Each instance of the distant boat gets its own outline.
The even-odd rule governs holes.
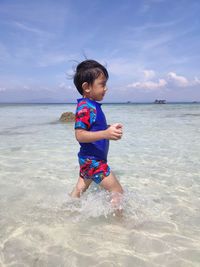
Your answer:
[[[154,102],[154,104],[166,104],[166,100],[160,100],[156,99]]]

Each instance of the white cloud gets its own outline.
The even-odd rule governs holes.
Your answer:
[[[44,34],[45,32],[41,30],[34,27],[31,27],[26,25],[19,22],[14,22],[14,25],[19,28],[26,31],[34,33],[40,35]]]
[[[148,12],[153,5],[159,4],[163,2],[165,2],[165,0],[145,0],[143,3],[142,7],[141,8],[141,12],[144,13]]]
[[[51,54],[50,53],[48,54],[43,55],[43,56],[38,63],[39,66],[42,67],[52,66],[55,65],[66,62],[70,59],[69,58],[66,54],[59,53],[55,54],[57,53]]]
[[[28,85],[24,85],[22,88],[26,90],[31,90],[30,86]]]
[[[174,72],[169,72],[166,76],[165,78],[162,78],[157,81],[153,80],[152,80],[155,76],[155,71],[151,70],[144,70],[143,72],[144,76],[142,81],[135,82],[126,86],[129,88],[133,88],[147,90],[155,90],[162,89],[166,88],[166,86],[173,88],[178,87],[190,87],[200,85],[200,79],[197,77],[193,78],[195,79],[190,80],[183,76],[179,75],[178,75]]]
[[[197,77],[196,77],[192,80],[188,80],[186,77],[178,75],[174,72],[169,72],[167,76],[168,77],[168,81],[179,87],[184,87],[195,86],[200,84],[200,79]]]
[[[164,79],[160,79],[157,81],[153,80],[156,76],[156,72],[153,70],[147,69],[143,69],[142,72],[143,76],[141,77],[142,79],[141,81],[135,82],[131,84],[130,84],[126,87],[132,88],[148,90],[157,90],[163,88],[167,85],[167,81]]]
[[[156,75],[154,70],[143,70],[143,73],[146,80],[148,80],[154,78],[155,76]]]
[[[176,86],[181,87],[185,87],[189,85],[189,81],[184,76],[180,76],[178,75],[174,72],[169,72],[167,76],[168,76],[169,81],[172,81]]]
[[[144,24],[144,23],[138,26],[135,26],[131,28],[133,32],[139,32],[148,31],[152,29],[157,29],[162,28],[160,29],[170,27],[176,25],[179,21],[180,23],[180,19],[175,19],[177,20],[170,21],[159,23],[150,23]]]
[[[139,89],[152,90],[160,89],[166,86],[167,85],[167,81],[163,79],[159,79],[158,82],[150,81],[139,82],[133,83],[128,85],[129,88],[135,88]]]
[[[172,33],[164,33],[166,34],[162,34],[155,38],[151,38],[146,41],[142,46],[143,51],[149,51],[150,49],[151,53],[153,49],[156,49],[161,48],[166,45],[170,42],[174,40],[174,37]]]
[[[6,88],[4,87],[0,87],[0,92],[6,91]]]
[[[195,77],[193,83],[195,84],[193,85],[197,85],[200,84],[200,79],[197,77]]]
[[[67,85],[67,84],[63,82],[61,83],[60,83],[58,87],[61,89],[65,90],[70,89],[68,90],[72,89],[72,86],[71,85]]]
[[[77,57],[77,55],[72,53],[70,54],[68,54],[64,51],[54,50],[56,51],[53,51],[47,52],[42,55],[41,56],[37,63],[38,66],[41,67],[45,67],[52,66],[64,63],[68,63],[73,64],[70,62],[73,62],[75,57],[76,59]]]

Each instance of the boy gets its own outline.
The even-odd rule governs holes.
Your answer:
[[[86,60],[77,65],[74,77],[74,83],[77,89],[83,98],[76,100],[78,101],[77,105],[75,125],[75,135],[77,140],[80,144],[80,152],[78,153],[80,168],[80,176],[76,185],[71,194],[72,197],[79,197],[88,188],[92,181],[93,181],[102,186],[106,190],[112,193],[112,201],[114,205],[119,203],[120,195],[124,192],[119,182],[111,171],[107,163],[107,156],[109,145],[109,140],[119,140],[122,136],[122,125],[118,123],[108,126],[107,125],[105,116],[101,108],[101,104],[97,102],[102,100],[107,90],[106,83],[109,76],[106,68],[99,63],[93,60]]]

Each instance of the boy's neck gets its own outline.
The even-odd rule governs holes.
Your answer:
[[[92,101],[96,101],[95,102],[97,101],[87,96],[83,96],[83,98],[86,98]]]

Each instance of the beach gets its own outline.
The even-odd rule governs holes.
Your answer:
[[[77,155],[79,147],[74,135],[74,123],[59,123],[59,117],[64,111],[75,112],[76,104],[0,104],[0,249],[0,266],[4,267],[11,266],[49,266],[84,267],[88,266],[109,267],[114,266],[161,267],[200,267],[200,261],[200,108],[200,104],[167,104],[163,105],[147,104],[133,104],[103,104],[102,107],[106,115],[108,124],[119,122],[124,125],[124,134],[122,139],[118,141],[111,141],[108,159],[109,165],[120,181],[125,191],[122,204],[123,210],[123,218],[117,218],[110,202],[110,195],[95,184],[83,195],[81,199],[74,200],[70,198],[69,194],[77,181],[79,170]]]

